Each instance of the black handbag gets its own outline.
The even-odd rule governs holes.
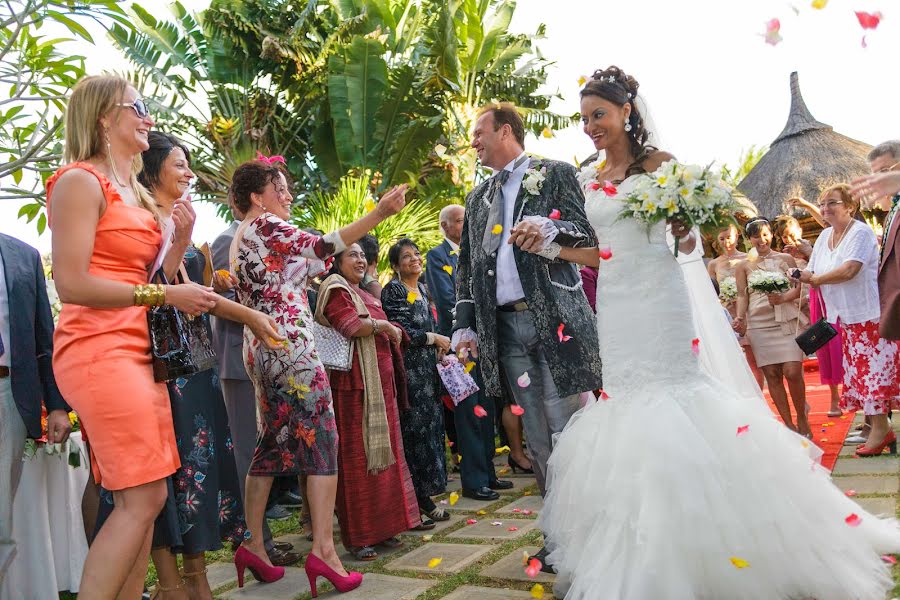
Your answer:
[[[795,338],[796,343],[807,356],[813,354],[820,349],[838,334],[837,330],[823,317],[819,319],[816,323],[809,327],[806,331]]]
[[[214,367],[216,357],[210,340],[208,314],[203,314],[197,318],[186,314],[171,305],[164,305],[150,308],[147,315],[151,346],[151,354],[155,381],[162,382],[190,375]],[[161,268],[152,280],[167,285],[168,281]]]

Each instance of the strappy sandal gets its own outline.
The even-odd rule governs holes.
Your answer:
[[[430,511],[422,510],[422,512],[435,521],[446,521],[450,519],[451,515],[445,509],[436,506],[435,508]]]
[[[358,560],[367,562],[376,560],[378,557],[377,551],[371,546],[364,546],[362,547],[357,547],[349,548],[349,550],[354,557]]]
[[[165,587],[158,583],[150,596],[150,600],[157,600],[160,594],[166,592],[170,592],[182,590],[184,586],[183,582],[173,587]]]
[[[432,519],[425,515],[422,515],[423,517],[420,524],[412,528],[413,531],[425,531],[430,530],[435,528],[435,523]]]
[[[385,548],[392,549],[399,548],[403,546],[403,541],[399,537],[395,536],[378,543]]]

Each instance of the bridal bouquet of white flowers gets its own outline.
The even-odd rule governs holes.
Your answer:
[[[737,296],[737,290],[735,277],[730,276],[723,279],[719,284],[719,298],[722,305],[727,306],[735,300]]]
[[[672,160],[664,163],[654,172],[638,179],[634,187],[626,197],[621,217],[633,218],[650,226],[660,221],[671,219],[677,220],[688,226],[696,226],[706,233],[735,222],[734,214],[742,208],[734,199],[732,189],[723,179],[721,172],[713,170],[711,166],[685,165]],[[676,238],[676,256],[678,247]]]
[[[780,272],[764,270],[754,270],[748,275],[747,284],[749,290],[766,294],[783,293],[788,291],[791,287],[791,283],[785,274]]]

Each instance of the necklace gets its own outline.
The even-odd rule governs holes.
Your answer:
[[[835,240],[834,229],[832,232],[830,243],[830,248],[832,251],[836,249],[854,223],[852,221],[844,228],[836,242]]]
[[[411,286],[404,281],[403,279],[398,277],[400,281],[408,291],[414,292],[418,294],[418,289],[417,285],[415,286]]]

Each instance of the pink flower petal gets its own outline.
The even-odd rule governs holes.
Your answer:
[[[850,489],[846,491],[845,494],[847,497],[854,497],[858,495],[857,491],[852,489]]]
[[[691,347],[692,351],[695,356],[699,355],[700,347],[700,342],[699,338],[694,338],[691,343]]]
[[[615,196],[617,192],[617,187],[610,181],[604,180],[602,189],[607,196]]]
[[[600,399],[605,401],[609,399],[610,398],[609,394],[604,391],[602,388],[600,391]]]
[[[557,332],[558,336],[560,342],[566,342],[572,339],[572,336],[564,335],[563,331],[566,324],[561,323],[558,328]]]
[[[743,426],[739,426],[737,429],[736,436],[740,436],[743,434],[747,433],[749,429],[749,425],[745,425]]]
[[[515,526],[512,526],[508,528],[507,531],[513,532],[518,531],[519,528]]]
[[[477,524],[478,521],[475,519],[469,518],[471,519],[467,519],[466,524],[468,525],[472,525]]]
[[[511,413],[517,416],[522,416],[525,412],[525,411],[521,406],[514,404],[509,407],[511,408],[510,409]]]
[[[859,22],[861,27],[865,30],[873,30],[877,28],[882,18],[882,14],[879,12],[871,13],[860,11],[856,11],[855,13]]]
[[[609,260],[612,256],[612,252],[610,248],[609,247],[599,248],[599,257],[603,260]]]
[[[861,523],[862,519],[855,513],[852,513],[845,518],[846,524],[852,527],[858,527]]]
[[[897,564],[897,558],[891,555],[881,555],[881,560],[886,563],[892,565]]]
[[[553,219],[557,220],[561,218],[561,214],[559,210],[557,209],[552,209],[549,215],[549,219]]]
[[[486,417],[488,413],[487,412],[481,405],[475,405],[473,412],[477,417],[482,418]]]

